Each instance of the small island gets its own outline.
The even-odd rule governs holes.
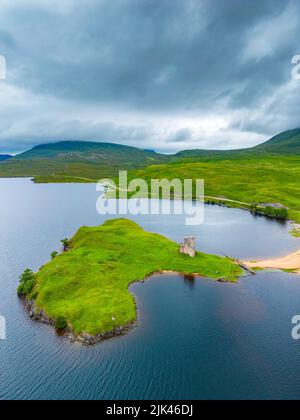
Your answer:
[[[144,280],[153,274],[168,271],[191,275],[197,275],[223,281],[236,281],[243,271],[236,262],[228,258],[196,252],[194,258],[180,252],[179,245],[163,236],[147,232],[134,222],[125,219],[109,220],[100,227],[81,227],[71,240],[63,240],[64,252],[59,255],[55,252],[51,254],[52,260],[41,268],[38,274],[26,269],[23,273],[18,291],[31,318],[50,325],[66,334],[71,341],[77,341],[87,345],[94,344],[108,338],[127,333],[135,325],[137,318],[136,300],[129,290],[130,284]]]

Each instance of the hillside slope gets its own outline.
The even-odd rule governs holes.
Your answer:
[[[173,160],[184,159],[199,159],[203,160],[212,159],[231,159],[268,154],[283,154],[288,155],[292,154],[296,155],[300,155],[300,129],[294,129],[279,134],[267,141],[257,146],[251,148],[232,150],[205,150],[199,149],[182,151],[176,154]]]
[[[222,151],[212,150],[189,150],[180,152],[174,155],[164,155],[153,152],[132,147],[109,143],[103,143],[68,141],[37,146],[32,149],[14,157],[0,157],[0,177],[35,177],[40,182],[53,182],[72,181],[81,182],[94,181],[104,177],[113,177],[117,175],[119,170],[136,170],[159,164],[172,164],[176,163],[220,161],[228,160],[233,161],[256,157],[276,155],[300,155],[300,129],[295,129],[280,134],[265,143],[249,149]]]
[[[99,143],[70,141],[38,146],[26,152],[16,156],[5,162],[0,165],[0,177],[45,177],[50,178],[49,181],[72,180],[80,180],[84,181],[93,180],[97,180],[103,177],[109,177],[114,176],[121,170],[145,167],[152,164],[164,162],[167,159],[162,155],[153,152],[127,146],[107,143]]]
[[[300,223],[300,148],[299,144],[300,134],[300,128],[282,133],[263,144],[250,149],[231,151],[213,151],[193,150],[167,156],[136,148],[106,143],[66,142],[38,146],[27,152],[0,163],[0,177],[34,177],[37,182],[94,182],[102,178],[115,178],[120,170],[129,170],[131,178],[142,178],[149,181],[154,178],[172,180],[176,178],[187,179],[204,179],[206,187],[205,192],[207,196],[228,199],[250,204],[257,203],[281,204],[289,208],[289,217]]]
[[[183,160],[169,164],[155,165],[129,173],[129,178],[141,178],[146,180],[150,184],[152,179],[157,179],[166,178],[170,180],[178,178],[182,180],[189,179],[204,179],[205,183],[205,195],[211,197],[215,203],[222,202],[226,199],[248,204],[259,203],[280,204],[286,206],[289,210],[289,217],[300,222],[300,191],[299,187],[300,179],[300,156],[284,156],[280,155],[260,156],[250,156],[233,159],[208,159],[204,161],[195,161],[189,159]],[[233,202],[227,204],[235,206]],[[236,207],[241,207],[238,202]]]
[[[262,151],[270,153],[296,154],[299,155],[300,153],[300,128],[292,130],[290,130],[279,134],[268,141],[267,142],[255,147],[250,151],[257,152]]]
[[[0,162],[5,161],[13,157],[10,155],[0,155]]]

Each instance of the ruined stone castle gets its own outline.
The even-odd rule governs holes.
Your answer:
[[[193,258],[196,256],[196,238],[194,237],[189,236],[184,239],[184,243],[180,245],[180,253],[183,254],[188,255]]]

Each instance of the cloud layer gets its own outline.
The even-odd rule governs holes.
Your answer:
[[[16,152],[43,142],[74,139],[100,141],[111,141],[168,152],[189,148],[213,148],[222,149],[252,146],[283,130],[300,126],[300,82],[291,78],[293,56],[300,53],[300,4],[298,0],[56,0],[0,0],[0,55],[5,56],[7,63],[7,81],[0,81],[0,152]]]

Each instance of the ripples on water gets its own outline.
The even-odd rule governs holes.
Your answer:
[[[97,399],[129,399],[300,398],[300,343],[291,340],[291,317],[300,312],[300,277],[281,273],[261,273],[255,277],[247,277],[237,285],[216,283],[207,279],[188,279],[181,276],[166,274],[132,286],[131,290],[137,297],[139,312],[139,327],[126,336],[89,348],[72,345],[55,335],[52,329],[33,322],[27,318],[16,296],[18,276],[27,267],[36,270],[49,259],[51,251],[58,248],[60,239],[72,235],[82,225],[97,225],[105,221],[95,211],[97,195],[94,185],[35,185],[26,180],[0,180],[1,205],[0,210],[0,287],[1,293],[0,314],[6,316],[8,327],[8,339],[0,342],[0,398]],[[288,235],[289,227],[263,218],[256,218],[241,210],[207,207],[205,225],[195,228],[186,228],[180,216],[163,217],[151,216],[135,217],[136,221],[150,231],[158,232],[178,242],[187,234],[197,234],[199,248],[204,251],[249,258],[279,256],[299,248],[299,241]]]

